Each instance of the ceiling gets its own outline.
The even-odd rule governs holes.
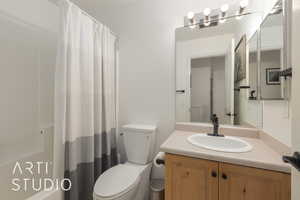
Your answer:
[[[211,1],[203,0],[134,0],[71,0],[77,4],[83,9],[88,12],[100,21],[108,25],[114,29],[120,29],[120,24],[125,23],[129,26],[133,25],[138,26],[148,25],[148,20],[154,20],[155,24],[151,22],[150,26],[154,26],[164,28],[165,26],[177,28],[183,25],[183,20],[185,15],[190,11],[197,13],[201,12],[208,7],[214,9],[219,8],[226,3],[230,5],[235,5],[239,4],[240,0],[209,0]]]

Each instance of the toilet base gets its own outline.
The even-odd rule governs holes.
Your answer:
[[[152,167],[152,163],[143,166],[134,164],[135,165],[140,168],[141,168],[142,172],[141,173],[141,181],[139,185],[137,191],[138,189],[136,196],[133,200],[149,200],[150,190],[150,176]],[[131,163],[127,163],[125,164],[129,164],[133,165]]]

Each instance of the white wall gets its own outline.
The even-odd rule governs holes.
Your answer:
[[[213,78],[213,106],[214,114],[217,114],[220,123],[224,124],[226,123],[225,106],[225,60],[225,56],[221,56],[223,57],[218,57],[212,58]]]
[[[261,49],[264,50],[282,49],[283,47],[283,30],[282,26],[273,26],[271,27],[265,27],[261,32]],[[279,18],[278,18],[278,20],[283,20]]]
[[[211,84],[210,80],[211,76],[211,60],[208,58],[204,58],[202,59],[193,59],[191,63],[191,108],[190,112],[191,118],[191,122],[209,122],[210,120],[210,92]]]
[[[191,92],[190,96],[191,100],[191,122],[211,122],[210,100],[211,76],[213,77],[213,86],[212,90],[213,94],[213,113],[216,114],[219,118],[220,123],[225,124],[225,56],[220,56],[216,57],[200,58],[192,59],[191,66]]]
[[[0,100],[0,107],[1,111],[0,118],[1,123],[0,130],[0,164],[17,158],[21,156],[39,152],[44,150],[43,137],[40,133],[40,129],[49,128],[53,127],[54,93],[54,72],[56,52],[56,40],[54,36],[45,32],[38,32],[26,26],[21,26],[13,22],[9,19],[0,16],[0,25],[3,29],[0,34],[0,40],[1,44],[0,51],[0,66],[0,86],[3,96]]]
[[[0,194],[7,199],[22,200],[36,192],[29,188],[27,192],[15,192],[11,190],[12,185],[11,182],[13,177],[12,170],[16,161],[23,162],[30,161],[34,162],[41,161],[48,161],[52,160],[53,152],[53,112],[54,78],[54,72],[56,53],[56,34],[58,30],[58,10],[56,6],[46,0],[28,0],[24,1],[14,0],[5,1],[1,0],[0,7],[0,23],[1,27],[0,36],[1,45],[0,49],[1,79],[0,78],[2,95],[0,102],[1,111],[0,118],[1,123],[0,132],[0,186]],[[48,175],[35,173],[35,178],[48,177],[52,177],[52,171]],[[30,178],[31,174],[23,174],[22,178]],[[40,135],[40,129],[44,129],[44,134]]]
[[[300,41],[299,33],[300,29],[300,20],[299,22],[300,14],[300,0],[295,0],[293,4],[293,12],[292,17],[293,21],[292,40],[292,60],[293,72],[294,72],[292,89],[293,93],[292,108],[293,112],[292,127],[292,143],[293,151],[300,151],[300,136],[299,132],[300,126],[299,119],[300,121],[300,92],[299,94],[300,88],[300,62],[299,53],[300,49],[299,45]],[[296,200],[300,199],[300,192],[299,188],[300,182],[300,174],[297,169],[293,168],[292,171],[292,190],[291,199]]]
[[[291,146],[291,113],[289,109],[289,102],[283,101],[264,101],[263,104],[263,129],[266,133],[270,133],[273,137],[285,144],[289,146]]]
[[[0,0],[0,13],[3,14],[8,15],[12,17],[25,22],[46,30],[52,32],[58,32],[58,26],[59,22],[58,19],[59,15],[59,11],[56,5],[47,0],[28,0],[24,1],[14,0]]]
[[[226,123],[225,108],[225,56],[217,56],[219,57],[196,58],[191,60],[191,92],[190,96],[191,104],[191,109],[190,113],[191,117],[190,122],[210,122],[211,120],[210,102],[211,76],[213,77],[213,86],[212,90],[213,94],[213,113],[216,114],[219,118],[220,123],[224,124]]]

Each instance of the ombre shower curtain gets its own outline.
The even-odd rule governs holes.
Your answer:
[[[55,111],[56,135],[62,135],[65,151],[65,177],[71,180],[71,190],[65,193],[65,200],[92,200],[93,188],[95,182],[100,174],[117,163],[116,136],[116,76],[117,54],[116,44],[117,39],[108,28],[93,19],[78,7],[67,0],[64,0],[61,4],[61,38],[58,51],[56,71]]]

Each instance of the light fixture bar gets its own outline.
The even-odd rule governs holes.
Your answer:
[[[194,28],[196,27],[195,22],[195,16],[194,12],[190,12],[187,14],[188,24],[189,22],[189,27],[193,29]]]
[[[215,26],[219,23],[223,23],[228,19],[233,18],[240,19],[245,15],[251,14],[253,13],[246,12],[247,7],[249,4],[249,0],[241,0],[237,9],[235,5],[236,10],[232,9],[229,9],[229,4],[224,4],[218,9],[211,10],[210,8],[205,8],[202,13],[197,14],[197,18],[195,14],[196,13],[190,12],[188,13],[185,19],[185,27],[195,28],[198,24],[200,28],[204,26],[208,27],[209,26]],[[232,14],[232,16],[227,17],[229,16],[227,15]]]
[[[246,12],[242,14],[237,14],[229,16],[224,17],[223,20],[226,20],[234,18],[246,16],[254,13],[252,12]],[[201,21],[203,22],[200,22],[194,23],[194,26],[200,26],[198,27],[203,26],[204,26],[204,20]],[[209,19],[211,20],[207,21],[207,23],[214,23],[219,20],[213,19]],[[183,27],[188,28],[190,27],[190,25],[186,25]]]

